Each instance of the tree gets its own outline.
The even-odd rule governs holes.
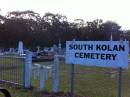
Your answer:
[[[47,13],[43,16],[42,20],[44,24],[43,25],[44,29],[46,29],[46,32],[50,41],[51,38],[50,44],[55,44],[53,43],[58,44],[58,41],[63,39],[64,41],[64,37],[65,33],[69,30],[68,29],[69,24],[68,24],[66,16],[58,14],[48,13]]]
[[[128,31],[124,31],[127,33],[124,33],[125,37],[126,40],[130,41],[130,30],[126,30]]]
[[[11,12],[5,16],[8,18],[8,21],[5,22],[5,24],[11,33],[15,33],[14,36],[14,37],[17,36],[17,38],[18,39],[12,38],[16,40],[16,42],[20,40],[24,41],[25,45],[28,46],[35,45],[36,43],[34,36],[35,36],[34,34],[38,32],[40,30],[39,27],[39,23],[41,20],[40,16],[39,14],[32,11],[15,11]]]
[[[85,32],[86,30],[86,39],[89,40],[103,40],[103,36],[104,37],[102,34],[104,33],[101,33],[101,29],[103,21],[104,20],[98,19],[94,20],[89,22],[88,20],[86,23]]]
[[[6,47],[4,46],[12,47],[10,46],[16,47],[19,40],[22,40],[24,43],[26,47],[46,46],[51,46],[54,44],[58,44],[59,40],[61,40],[62,44],[62,46],[65,46],[65,42],[68,40],[76,39],[77,40],[102,40],[110,40],[110,36],[112,33],[113,37],[113,40],[118,40],[120,39],[120,35],[124,35],[123,31],[119,28],[122,28],[116,23],[111,21],[103,22],[104,21],[100,19],[96,19],[92,21],[85,21],[82,19],[76,19],[72,22],[68,22],[67,17],[63,15],[59,14],[47,13],[41,18],[39,14],[33,11],[28,10],[26,11],[13,11],[9,13],[5,16],[0,15],[0,45]],[[129,33],[130,31],[126,31],[128,32],[124,34],[126,35],[127,39],[130,39],[129,37]]]
[[[110,37],[112,33],[113,39],[114,40],[120,40],[120,34],[123,32],[119,29],[122,27],[117,24],[117,23],[110,21],[108,21],[104,23],[101,25],[101,31],[104,33],[105,37],[104,36],[105,40],[110,40]]]

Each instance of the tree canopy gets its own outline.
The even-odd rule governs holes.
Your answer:
[[[54,44],[58,44],[59,40],[61,40],[62,44],[62,46],[65,46],[65,41],[74,39],[79,40],[110,40],[110,37],[112,33],[113,39],[114,40],[120,40],[120,36],[123,35],[123,37],[124,37],[129,40],[130,38],[130,31],[122,31],[120,25],[116,23],[111,21],[103,22],[104,21],[100,19],[96,19],[92,21],[85,21],[82,19],[76,19],[72,22],[70,22],[68,21],[66,16],[65,15],[49,13],[50,12],[43,14],[45,15],[41,17],[40,14],[33,11],[28,10],[26,11],[13,11],[4,16],[0,15],[0,46],[3,47],[16,47],[18,43],[18,41],[23,41],[26,47],[43,46],[51,46]]]

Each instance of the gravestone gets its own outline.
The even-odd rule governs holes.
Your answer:
[[[40,46],[37,46],[37,53],[41,52],[40,51]]]
[[[58,49],[58,53],[61,54],[61,41],[59,39]]]
[[[23,42],[21,41],[19,41],[18,46],[18,54],[22,55],[23,53],[24,55],[23,46]]]

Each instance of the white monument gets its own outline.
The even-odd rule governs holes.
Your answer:
[[[61,54],[61,41],[59,39],[58,49],[58,53]]]
[[[35,47],[37,48],[37,53],[41,52],[40,51],[40,46]]]
[[[21,41],[19,41],[18,46],[18,54],[23,55],[24,54],[23,47],[23,42]]]

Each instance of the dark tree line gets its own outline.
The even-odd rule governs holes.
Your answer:
[[[112,32],[113,38],[113,40],[119,40],[121,36],[121,35],[129,40],[130,38],[130,32],[129,30],[124,33],[125,32],[120,29],[121,27],[120,25],[116,23],[111,21],[103,22],[103,20],[99,19],[98,19],[91,21],[85,21],[81,19],[76,19],[72,22],[70,22],[68,21],[66,16],[60,14],[46,13],[42,18],[39,14],[32,11],[12,11],[14,12],[10,12],[5,16],[0,15],[0,47],[16,47],[18,43],[19,40],[23,41],[26,47],[43,46],[51,46],[54,44],[58,44],[59,40],[61,40],[63,46],[65,45],[65,41],[67,40],[71,40],[75,38],[77,40],[110,40],[110,36]]]

